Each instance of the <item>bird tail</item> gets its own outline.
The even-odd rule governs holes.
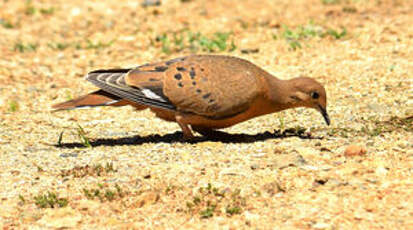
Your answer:
[[[67,110],[80,108],[84,108],[100,106],[119,106],[128,105],[127,101],[123,100],[119,97],[112,94],[106,92],[102,90],[98,90],[89,94],[79,97],[78,98],[61,103],[53,105],[52,108],[56,111],[63,110]]]

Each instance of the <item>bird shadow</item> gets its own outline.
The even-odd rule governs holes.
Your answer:
[[[183,140],[182,132],[178,131],[174,133],[163,135],[162,136],[157,134],[153,135],[143,136],[138,135],[130,137],[112,138],[102,138],[90,140],[88,145],[78,142],[56,144],[55,147],[60,148],[81,148],[103,146],[135,145],[139,145],[147,143],[188,143],[193,144],[210,141],[214,142],[231,143],[251,143],[259,141],[264,141],[270,139],[276,139],[293,137],[297,137],[301,139],[323,139],[323,137],[312,136],[311,133],[305,133],[304,130],[292,128],[281,131],[276,129],[272,132],[266,132],[255,134],[231,134],[220,131],[214,131],[214,136],[197,136],[193,139],[189,140]]]

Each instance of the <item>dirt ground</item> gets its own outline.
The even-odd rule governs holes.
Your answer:
[[[408,0],[224,0],[163,0],[161,4],[143,6],[141,1],[120,1],[44,0],[38,1],[0,0],[0,229],[42,229],[46,228],[105,229],[405,229],[413,229],[413,137],[412,133],[413,19],[413,2]],[[132,67],[149,62],[187,55],[192,53],[208,53],[232,55],[248,59],[281,79],[287,79],[303,75],[313,77],[325,85],[328,96],[328,109],[332,122],[332,126],[326,126],[320,114],[310,109],[289,110],[253,119],[224,130],[234,137],[223,140],[210,140],[200,137],[193,143],[182,142],[178,124],[161,121],[148,111],[136,112],[130,107],[85,109],[52,113],[50,106],[96,89],[82,78],[89,71],[102,68]],[[349,145],[356,145],[367,151],[344,152]]]

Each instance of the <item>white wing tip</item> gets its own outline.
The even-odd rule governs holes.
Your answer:
[[[155,93],[149,89],[142,89],[141,91],[145,96],[146,97],[154,100],[158,100],[164,102],[166,102],[163,98]]]

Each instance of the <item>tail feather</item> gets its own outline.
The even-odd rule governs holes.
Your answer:
[[[109,105],[116,106],[126,105],[127,103],[123,101],[120,97],[114,95],[106,92],[102,90],[98,90],[98,91],[93,92],[84,96],[65,102],[57,104],[52,106],[56,111],[62,110],[66,110],[79,108],[86,107],[105,106]]]

